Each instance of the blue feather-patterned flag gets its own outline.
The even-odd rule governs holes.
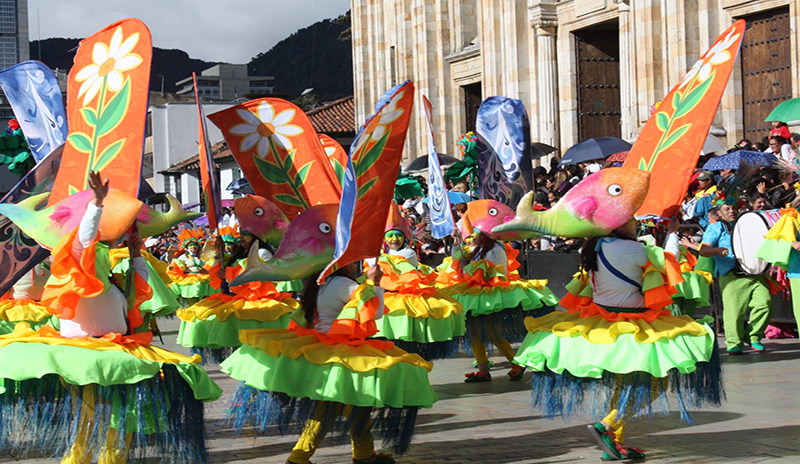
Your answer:
[[[56,77],[48,67],[39,61],[25,61],[0,71],[0,83],[37,163],[39,162],[57,147],[65,142],[68,134],[67,123],[62,94]]]
[[[478,190],[479,198],[497,200],[514,209],[524,194],[533,189],[533,173],[530,152],[530,134],[529,121],[523,103],[519,100],[497,96],[485,99],[478,110],[476,123],[479,185]]]
[[[427,97],[423,95],[423,104],[429,129],[429,159],[428,163],[429,191],[429,212],[432,234],[436,239],[440,239],[451,234],[454,228],[454,220],[451,209],[447,189],[444,183],[443,175],[435,145],[434,136],[434,131],[432,119],[432,107]]]

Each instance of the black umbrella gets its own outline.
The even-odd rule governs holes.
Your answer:
[[[233,191],[234,193],[247,194],[254,194],[254,191],[248,180],[245,178],[240,178],[231,182],[226,188],[227,191]]]
[[[403,168],[403,174],[417,173],[421,173],[428,170],[428,155],[424,155],[416,158]],[[450,155],[439,153],[438,156],[439,162],[442,168],[449,166],[459,161],[460,160]]]
[[[603,159],[612,154],[630,150],[632,145],[624,140],[614,137],[599,137],[586,140],[570,148],[564,155],[558,166],[562,166],[572,164],[576,164],[593,160]]]
[[[538,142],[533,142],[531,145],[531,159],[537,159],[546,156],[552,152],[556,151],[556,148],[546,144]]]

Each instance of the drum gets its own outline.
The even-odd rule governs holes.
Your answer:
[[[770,263],[755,257],[764,240],[764,236],[775,223],[781,218],[780,210],[746,212],[740,215],[734,224],[732,234],[732,248],[739,272],[746,275],[758,275],[764,273],[770,267]]]

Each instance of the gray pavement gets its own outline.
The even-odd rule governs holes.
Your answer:
[[[751,462],[788,463],[800,462],[800,340],[778,340],[765,343],[770,352],[733,358],[723,356],[727,400],[721,408],[694,412],[695,425],[690,426],[682,422],[676,413],[630,422],[627,443],[648,450],[648,463],[747,463]],[[457,358],[437,363],[429,378],[440,399],[433,408],[420,412],[414,443],[409,454],[398,458],[399,463],[432,464],[475,463],[553,463],[600,462],[600,452],[586,433],[587,418],[573,418],[569,421],[541,419],[531,407],[528,387],[529,373],[522,382],[511,383],[505,375],[509,365],[495,357],[494,379],[491,383],[463,384],[463,374],[472,370],[471,358]],[[297,437],[238,435],[224,420],[224,409],[237,383],[213,367],[209,373],[225,390],[223,398],[207,407],[207,426],[211,463],[283,463]],[[350,463],[350,442],[326,439],[313,460],[317,464]],[[161,323],[168,348],[186,351],[174,345],[177,322],[167,321]],[[54,459],[15,459],[0,452],[0,462],[57,463]]]

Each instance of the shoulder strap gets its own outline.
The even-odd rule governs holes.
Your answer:
[[[605,256],[601,247],[598,251],[598,256],[605,267],[616,277],[625,282],[634,286],[640,290],[642,289],[642,285],[636,282],[629,278],[619,270],[612,266]]]

